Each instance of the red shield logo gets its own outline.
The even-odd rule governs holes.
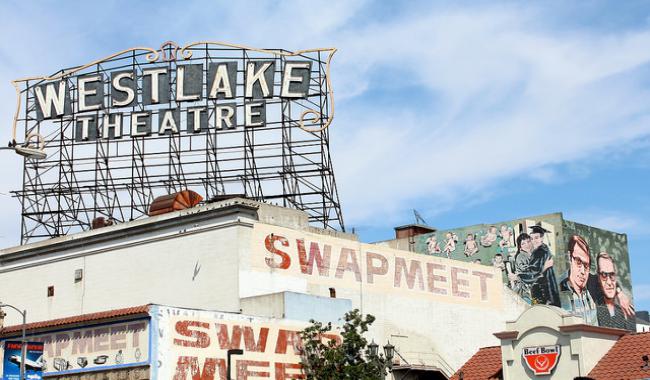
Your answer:
[[[550,374],[557,364],[560,354],[560,345],[555,345],[553,346],[545,346],[529,347],[523,348],[522,355],[528,367],[533,371],[535,375],[546,375]]]

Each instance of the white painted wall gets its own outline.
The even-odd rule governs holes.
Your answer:
[[[173,305],[183,307],[239,312],[238,277],[239,232],[247,227],[222,222],[196,226],[192,225],[182,225],[131,237],[127,233],[111,242],[59,251],[42,259],[26,259],[21,262],[0,266],[0,301],[28,310],[28,322],[39,321],[152,303]],[[20,323],[18,314],[9,311],[4,325],[11,325]],[[75,269],[83,269],[83,281],[74,282]],[[54,286],[54,297],[47,297],[47,286]],[[108,232],[99,230],[91,233]]]

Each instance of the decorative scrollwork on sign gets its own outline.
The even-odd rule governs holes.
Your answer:
[[[202,41],[185,45],[180,51],[182,59],[189,59],[193,56],[190,48],[199,45],[208,44],[247,50],[278,56],[283,56],[287,57],[296,56],[309,53],[325,52],[329,53],[326,60],[326,71],[325,76],[328,94],[329,98],[330,112],[326,120],[320,128],[306,128],[305,123],[308,118],[307,115],[313,115],[311,121],[316,124],[320,121],[323,116],[318,110],[312,109],[308,109],[302,112],[299,122],[299,127],[305,131],[315,133],[320,132],[328,128],[332,123],[334,115],[334,99],[332,86],[330,76],[330,66],[332,58],[338,49],[334,48],[326,48],[302,50],[291,52],[262,49],[255,48],[243,45],[232,44],[223,42],[206,41]]]
[[[147,61],[150,63],[152,63],[158,61],[160,56],[160,52],[157,50],[151,49],[151,50],[146,56]]]
[[[161,56],[161,60],[165,62],[175,61],[177,58],[177,52],[180,47],[179,45],[172,41],[166,41],[161,45],[160,50]]]
[[[35,149],[42,151],[43,151],[45,146],[45,142],[43,137],[40,133],[33,132],[26,136],[25,141],[25,147]]]

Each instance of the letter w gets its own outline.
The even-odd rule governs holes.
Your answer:
[[[189,356],[179,356],[173,378],[173,380],[187,380],[188,376],[187,375],[190,371],[190,380],[214,380],[217,373],[220,380],[226,380],[226,364],[224,359],[210,358],[206,358],[202,370],[199,366],[198,358]]]
[[[232,336],[229,337],[228,329],[228,325],[216,323],[218,339],[221,350],[236,349],[240,348],[242,333],[241,327],[238,325],[234,325],[232,328]]]
[[[300,265],[302,273],[311,275],[313,272],[314,260],[318,268],[319,275],[325,277],[329,276],[331,252],[331,246],[324,243],[322,256],[319,245],[316,241],[310,244],[309,257],[307,257],[304,239],[297,239],[297,246],[299,257]]]
[[[63,115],[65,111],[65,87],[66,89],[65,81],[60,81],[58,84],[58,92],[56,92],[54,83],[49,83],[44,86],[39,86],[35,87],[35,93],[39,106],[44,118],[47,119],[52,117],[52,106],[54,106],[55,112],[54,118]],[[45,87],[45,93],[44,95],[42,87]]]
[[[253,352],[265,352],[269,329],[264,327],[260,329],[259,338],[256,344],[255,339],[253,328],[248,326],[244,328],[244,340],[246,351]]]

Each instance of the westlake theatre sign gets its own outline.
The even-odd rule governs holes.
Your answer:
[[[50,120],[74,120],[76,127],[76,141],[85,141],[100,138],[142,137],[151,135],[156,123],[158,135],[181,133],[180,112],[185,113],[185,129],[190,133],[197,133],[209,128],[228,129],[239,127],[264,127],[267,121],[266,102],[270,100],[303,100],[316,96],[331,96],[331,85],[329,81],[329,64],[336,49],[313,49],[292,53],[281,50],[256,49],[221,43],[193,43],[181,48],[173,42],[167,42],[158,50],[147,48],[133,48],[77,68],[64,70],[52,76],[20,79],[13,82],[18,94],[18,104],[14,125],[15,130],[21,109],[22,99],[32,100],[37,121]],[[211,44],[247,51],[242,57],[228,56],[218,60],[199,58],[197,62],[195,51],[201,51],[201,44],[208,50]],[[332,114],[318,122],[324,116],[322,110],[305,107],[300,114],[298,121],[301,128],[306,128],[306,116],[314,115],[310,131],[320,131],[330,126]],[[321,80],[325,79],[327,86],[324,93],[310,91],[317,78],[312,78],[314,59],[305,59],[312,53],[324,54],[324,72],[315,73]],[[110,69],[106,65],[125,54],[146,51],[146,63],[138,62],[131,67],[123,65]],[[172,65],[179,57],[189,63]],[[238,123],[237,116],[243,113],[243,118]],[[252,57],[251,52],[263,55]],[[208,123],[208,117],[213,118],[213,123]],[[22,84],[27,86],[26,91],[21,89]],[[44,137],[39,134],[39,144]]]
[[[181,111],[186,122],[186,132],[198,133],[211,127],[218,129],[233,129],[238,126],[236,97],[238,89],[243,91],[243,127],[263,127],[266,122],[266,109],[264,100],[278,96],[282,99],[306,99],[308,95],[312,62],[308,60],[293,60],[285,62],[278,80],[276,76],[276,64],[274,60],[249,61],[243,69],[243,83],[238,83],[238,72],[242,71],[236,61],[208,63],[207,67],[202,63],[197,64],[177,65],[173,71],[166,67],[157,67],[140,70],[113,71],[107,74],[99,73],[77,76],[75,90],[71,91],[67,80],[61,80],[38,85],[34,87],[38,120],[70,117],[76,120],[76,141],[85,141],[99,138],[119,138],[128,135],[135,137],[152,135],[152,120],[157,113],[157,130],[153,132],[161,135],[179,133],[181,128]],[[204,99],[213,101],[211,105],[199,105]],[[279,94],[275,94],[275,82],[280,82]],[[214,123],[208,124],[207,115],[213,115]],[[112,110],[98,115],[100,110]]]
[[[150,203],[155,197],[183,190],[194,190],[208,200],[231,194],[242,195],[256,200],[277,202],[306,211],[312,222],[326,228],[344,228],[330,159],[328,130],[334,115],[333,93],[329,74],[334,48],[301,50],[263,49],[218,42],[197,42],[182,46],[167,41],[159,49],[140,47],[125,50],[77,67],[61,70],[52,75],[26,78],[13,81],[18,96],[10,146],[26,157],[23,190],[14,192],[23,205],[22,241],[54,237],[89,228],[93,219],[99,216],[119,222],[136,219],[146,214]]]

